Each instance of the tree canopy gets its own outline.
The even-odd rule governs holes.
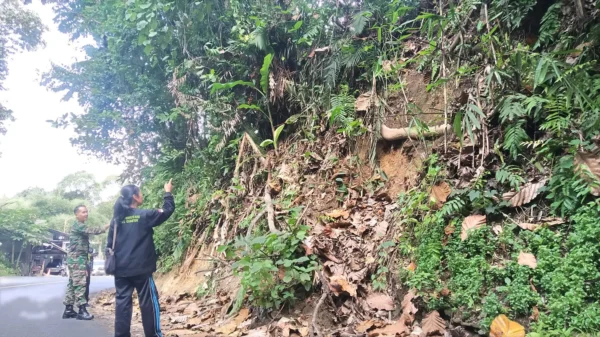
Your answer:
[[[0,2],[0,90],[5,90],[3,83],[8,74],[8,59],[17,53],[23,51],[29,51],[43,45],[42,34],[46,29],[37,14],[25,8],[19,0],[4,0]],[[11,110],[0,103],[0,135],[6,132],[5,122],[13,119]]]

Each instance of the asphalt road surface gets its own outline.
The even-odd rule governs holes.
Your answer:
[[[0,337],[112,337],[113,332],[96,320],[88,321],[79,321],[75,319],[61,319],[64,308],[62,301],[66,290],[67,278],[59,276],[55,277],[0,277]],[[90,288],[90,294],[114,287],[114,279],[109,276],[92,276]]]

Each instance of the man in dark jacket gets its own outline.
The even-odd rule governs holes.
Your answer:
[[[113,247],[113,236],[115,236],[114,255],[116,264],[115,271],[116,304],[115,317],[115,337],[130,337],[130,327],[132,316],[132,298],[133,290],[136,289],[138,296],[144,331],[146,337],[163,337],[160,327],[160,310],[157,291],[152,276],[156,269],[157,258],[153,238],[154,227],[158,226],[167,220],[175,210],[174,198],[171,193],[172,187],[170,180],[165,186],[165,191],[162,209],[138,209],[143,201],[142,193],[137,186],[129,185],[122,188],[121,195],[115,204],[113,220],[110,226],[107,245],[107,249]]]

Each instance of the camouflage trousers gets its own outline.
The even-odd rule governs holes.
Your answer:
[[[68,257],[67,264],[69,272],[69,279],[66,294],[63,303],[65,305],[73,305],[77,307],[87,304],[85,293],[86,293],[87,277],[87,260],[83,257],[76,257],[74,258]]]

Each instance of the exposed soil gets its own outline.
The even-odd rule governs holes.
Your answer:
[[[400,74],[405,84],[404,93],[400,90],[389,95],[386,100],[387,104],[385,123],[388,127],[394,128],[407,127],[412,124],[412,117],[417,118],[429,126],[444,124],[444,101],[443,90],[439,88],[427,92],[427,87],[430,83],[429,76],[411,69],[408,69]],[[458,100],[464,95],[461,86],[457,87],[455,83],[447,83],[447,101],[449,106]]]
[[[384,172],[388,179],[387,186],[389,195],[394,198],[401,192],[403,192],[415,185],[423,161],[418,157],[410,158],[406,153],[406,149],[400,148],[391,148],[381,153],[380,158],[380,169]]]

